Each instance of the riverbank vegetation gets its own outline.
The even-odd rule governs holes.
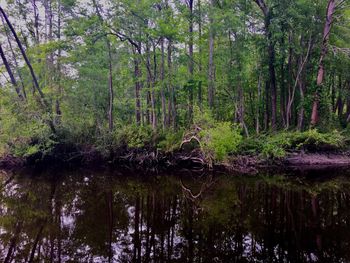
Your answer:
[[[78,1],[72,0],[35,0],[5,1],[0,7],[1,22],[0,33],[1,76],[0,103],[0,155],[41,159],[48,155],[67,153],[69,161],[76,156],[97,154],[104,160],[113,160],[116,156],[125,158],[135,151],[142,151],[153,158],[174,154],[210,164],[228,161],[232,156],[251,155],[267,159],[283,158],[291,151],[346,151],[350,134],[348,126],[350,119],[350,8],[348,2],[340,0],[293,1],[275,0],[137,0]]]

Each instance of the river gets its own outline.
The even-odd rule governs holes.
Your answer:
[[[272,175],[267,173],[251,176],[204,173],[185,171],[174,174],[144,174],[128,171],[82,171],[40,172],[29,171],[15,172],[0,172],[0,261],[5,262],[350,262],[350,178],[346,171],[293,173]]]

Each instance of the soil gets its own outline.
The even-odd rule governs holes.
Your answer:
[[[284,164],[288,166],[318,166],[322,165],[327,166],[344,166],[349,165],[350,167],[350,156],[346,153],[302,153],[300,154],[294,154],[290,156],[289,156],[285,159]]]

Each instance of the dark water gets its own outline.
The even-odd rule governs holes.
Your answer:
[[[130,172],[116,173],[80,171],[61,174],[0,174],[0,261],[5,262],[350,262],[350,181],[343,172],[339,176],[330,178],[326,177],[309,179],[274,175],[256,177],[219,175],[197,175],[186,173],[180,176],[169,175],[163,176],[134,176]]]

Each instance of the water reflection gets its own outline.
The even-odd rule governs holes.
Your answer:
[[[0,260],[4,262],[350,262],[350,204],[349,200],[350,182],[342,177],[322,182],[300,181],[280,176],[251,178],[226,176],[154,176],[144,177],[130,176],[126,173],[121,175],[82,173],[70,173],[57,177],[37,176],[33,178],[28,176],[4,174],[0,176]]]

